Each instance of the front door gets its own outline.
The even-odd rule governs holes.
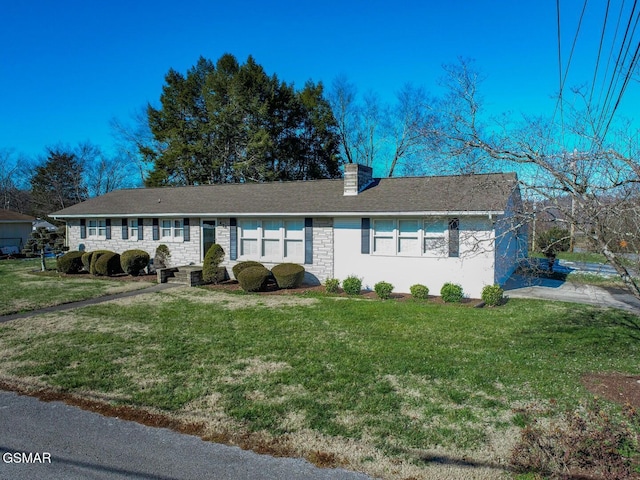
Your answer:
[[[216,220],[203,220],[202,225],[202,230],[203,246],[202,253],[203,259],[209,249],[212,245],[216,243],[215,232]]]

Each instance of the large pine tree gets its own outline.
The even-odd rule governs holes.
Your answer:
[[[225,54],[214,64],[209,60],[202,58],[184,75],[172,69],[166,75],[159,109],[149,106],[147,110],[149,126],[158,146],[142,148],[142,153],[155,165],[147,180],[147,186],[204,184],[280,180],[300,180],[336,177],[340,175],[336,123],[329,105],[323,95],[323,86],[309,81],[300,92],[291,85],[281,81],[274,75],[269,77],[251,56],[242,66],[231,54]]]

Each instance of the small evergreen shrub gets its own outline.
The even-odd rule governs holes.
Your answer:
[[[235,278],[238,279],[238,276],[241,271],[247,268],[252,267],[260,266],[264,268],[264,264],[263,266],[260,262],[254,261],[244,261],[238,263],[232,267],[232,271]]]
[[[456,284],[450,283],[445,283],[441,289],[440,294],[443,301],[447,303],[456,303],[460,302],[463,298],[463,290],[461,286]]]
[[[362,280],[360,278],[353,276],[348,276],[343,282],[342,287],[345,292],[349,295],[359,295],[361,291],[362,284]]]
[[[222,247],[218,244],[213,244],[206,253],[203,263],[203,280],[207,283],[217,283],[225,279],[226,269],[220,266],[224,258],[225,253]]]
[[[87,272],[91,271],[90,270],[90,267],[92,255],[93,252],[84,252],[82,255],[81,260],[83,265],[83,269]]]
[[[338,293],[340,283],[339,279],[334,278],[330,278],[325,281],[325,291],[328,293]]]
[[[83,268],[83,264],[82,260],[83,252],[75,251],[70,251],[63,255],[57,259],[57,270],[62,273],[69,274],[75,274],[80,272]]]
[[[145,251],[137,249],[124,251],[120,256],[121,267],[123,271],[129,275],[137,276],[148,266],[150,259],[150,255]]]
[[[496,306],[501,304],[504,300],[504,290],[498,285],[486,285],[483,289],[481,294],[481,298],[486,305],[491,306]]]
[[[96,270],[96,264],[100,257],[105,254],[110,253],[115,253],[108,250],[97,250],[93,252],[91,252],[89,272],[93,275],[97,275]]]
[[[413,298],[416,299],[426,300],[428,297],[429,291],[428,287],[425,286],[421,284],[415,284],[410,287],[410,292]]]
[[[95,263],[94,269],[95,275],[106,276],[112,276],[118,274],[123,273],[121,262],[120,255],[114,252],[107,252],[99,255]]]
[[[248,292],[256,292],[264,289],[270,276],[270,271],[262,265],[258,266],[250,266],[240,271],[238,275],[237,279],[242,289]]]
[[[283,289],[296,288],[303,284],[305,270],[303,266],[292,263],[283,263],[273,267],[271,271],[279,288]]]
[[[164,244],[160,244],[156,249],[153,264],[155,269],[159,269],[166,268],[169,266],[171,256],[169,248]]]
[[[387,282],[382,281],[374,284],[374,290],[379,298],[384,300],[389,299],[393,290],[393,285]]]

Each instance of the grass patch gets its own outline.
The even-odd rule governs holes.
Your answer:
[[[108,294],[142,288],[150,284],[141,282],[125,282],[113,281],[85,276],[65,276],[55,271],[55,259],[48,259],[47,266],[54,269],[46,272],[40,272],[40,262],[38,258],[33,260],[4,260],[0,262],[0,316],[25,311],[102,296]]]
[[[575,407],[589,396],[579,381],[585,373],[616,371],[637,375],[640,350],[636,318],[620,311],[549,302],[513,299],[498,309],[475,309],[418,302],[386,302],[357,299],[334,299],[323,296],[285,297],[236,296],[240,303],[226,293],[197,290],[176,289],[140,296],[136,302],[112,302],[76,310],[73,314],[49,314],[0,325],[0,366],[6,378],[17,377],[70,392],[98,394],[128,405],[154,409],[206,422],[217,432],[221,430],[288,439],[302,456],[335,455],[347,464],[376,475],[388,476],[387,468],[406,468],[401,475],[421,477],[429,451],[443,449],[453,458],[488,455],[495,462],[495,455],[509,455],[496,446],[526,422],[515,408],[530,402],[552,403],[558,411]]]

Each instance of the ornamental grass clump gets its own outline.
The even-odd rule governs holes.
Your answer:
[[[504,301],[504,290],[498,285],[486,285],[483,289],[481,294],[481,298],[484,303],[489,306],[496,306],[501,305]]]
[[[69,274],[76,274],[80,272],[83,268],[82,255],[83,257],[84,252],[76,251],[70,251],[63,255],[57,259],[57,270],[62,273]]]
[[[359,295],[361,291],[362,281],[360,278],[353,276],[349,276],[343,281],[342,285],[343,291],[349,295]]]
[[[240,271],[237,277],[237,279],[242,289],[248,292],[254,292],[264,290],[265,287],[270,276],[270,271],[262,265],[258,266],[251,266]]]
[[[383,300],[389,299],[393,290],[394,286],[388,282],[382,281],[374,284],[374,290],[379,298]]]
[[[460,303],[464,296],[462,287],[460,285],[451,283],[445,283],[441,289],[440,293],[442,300],[446,303]]]
[[[283,263],[273,267],[271,271],[279,288],[283,289],[296,288],[300,287],[304,279],[305,269],[300,265],[292,263]]]
[[[419,284],[415,284],[410,287],[410,292],[413,298],[416,299],[425,300],[428,298],[429,290],[425,285]]]
[[[121,268],[127,275],[137,276],[147,267],[150,261],[150,255],[145,251],[137,249],[124,251],[120,256]]]

